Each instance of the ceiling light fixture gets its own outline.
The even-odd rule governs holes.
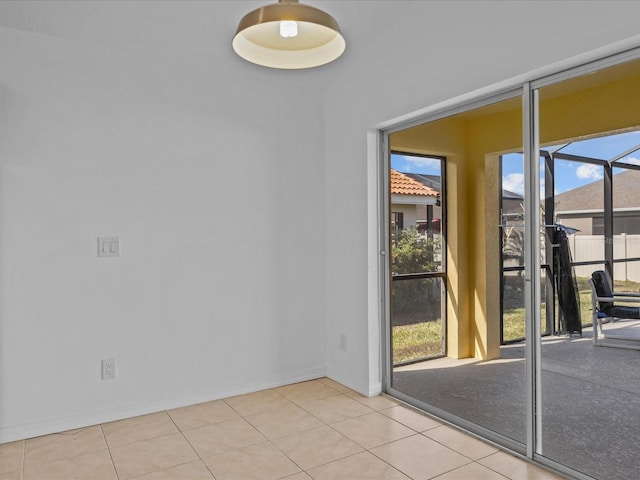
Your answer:
[[[337,59],[344,52],[346,44],[336,20],[330,15],[319,9],[306,5],[302,5],[296,0],[279,0],[278,3],[267,5],[250,12],[241,19],[232,43],[233,48],[238,55],[250,62],[267,67],[285,69],[302,69],[323,65]]]

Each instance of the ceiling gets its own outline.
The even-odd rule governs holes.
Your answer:
[[[113,44],[146,45],[154,48],[165,47],[194,51],[215,50],[217,40],[224,38],[228,46],[238,21],[244,13],[259,6],[263,2],[253,1],[119,1],[110,0],[80,1],[56,0],[49,1],[31,0],[10,0],[0,2],[0,25],[11,28],[69,39],[101,44]]]
[[[204,54],[215,62],[242,61],[233,54],[231,41],[239,20],[250,11],[272,2],[268,0],[264,1],[225,0],[205,1],[183,0],[152,1],[140,0],[129,1],[101,0],[82,1],[72,0],[2,0],[0,4],[0,26],[103,47],[141,51],[153,50],[179,54],[192,53]],[[337,19],[347,40],[347,51],[343,57],[360,54],[363,46],[374,44],[387,27],[394,23],[389,20],[398,7],[397,2],[321,0],[311,0],[306,3],[325,10]],[[298,71],[298,75],[320,84],[345,63],[339,60],[320,69],[312,69],[313,76]],[[270,69],[254,69],[255,74],[269,75]]]
[[[401,73],[407,83],[428,83],[434,91],[427,101],[432,102],[475,89],[627,37],[640,9],[640,2],[584,1],[576,9],[571,2],[553,1],[553,14],[540,1],[458,0],[401,1],[397,0],[301,0],[331,13],[338,21],[347,42],[345,54],[336,61],[322,67],[293,72],[262,68],[244,68],[246,62],[234,54],[231,43],[238,22],[245,14],[274,0],[0,0],[0,27],[30,32],[105,50],[118,54],[131,52],[136,60],[147,52],[154,52],[164,61],[168,58],[190,58],[223,70],[234,69],[234,74],[251,75],[252,80],[285,83],[287,87],[322,88],[334,81],[340,88],[344,81],[355,82],[366,80],[373,74],[380,76],[380,84]]]

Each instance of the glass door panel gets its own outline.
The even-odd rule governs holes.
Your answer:
[[[390,156],[390,181],[398,180],[398,172],[417,180],[420,165],[426,165],[429,158],[441,158],[446,168],[446,180],[439,181],[442,215],[419,214],[414,218],[409,208],[400,206],[401,200],[409,202],[410,182],[405,182],[404,192],[390,190],[391,274],[391,327],[390,393],[454,422],[490,435],[495,440],[524,451],[526,437],[525,341],[523,331],[514,334],[520,341],[501,346],[500,283],[500,155],[506,151],[522,151],[522,101],[518,92],[510,98],[394,133],[389,136],[391,151],[404,153]],[[393,226],[394,214],[403,213],[404,230],[399,233]],[[429,228],[440,224],[441,236],[434,230],[431,240]],[[422,266],[407,268],[405,258]],[[523,179],[515,176],[516,188],[521,190]],[[408,152],[422,156],[407,162]],[[420,180],[436,180],[425,174]],[[523,314],[523,308],[518,306],[516,315]],[[514,292],[518,292],[517,280],[514,280]],[[419,253],[421,244],[427,253]]]
[[[614,281],[614,289],[621,285],[635,287],[624,274],[624,264],[630,263],[622,241],[635,227],[637,213],[633,207],[619,207],[617,203],[629,201],[630,192],[638,189],[624,190],[628,176],[616,162],[630,162],[624,153],[634,141],[628,132],[640,126],[640,114],[635,106],[640,98],[640,61],[634,61],[543,87],[539,91],[540,144],[561,146],[554,153],[555,221],[579,231],[570,234],[570,250],[573,255],[573,275],[582,312],[581,325],[590,324],[593,318],[589,281],[592,271],[605,269]],[[612,480],[636,478],[640,467],[637,451],[640,427],[640,356],[636,350],[597,346],[592,342],[591,329],[583,328],[582,335],[553,335],[540,339],[541,393],[537,407],[540,415],[537,454],[591,477]],[[603,326],[605,335],[608,328],[633,327],[640,322],[636,320],[608,323]]]

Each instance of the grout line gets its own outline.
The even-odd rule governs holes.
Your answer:
[[[326,465],[350,458],[364,453],[371,453],[367,451],[369,450],[363,449],[362,451],[350,454],[343,457],[332,460],[315,466],[311,467],[306,470],[302,470],[309,476],[312,476],[307,471],[322,467]]]
[[[295,465],[300,469],[300,471],[305,473],[306,475],[306,470],[293,459],[278,447],[273,441],[269,440],[268,441],[268,442]],[[286,476],[290,476],[292,475],[288,475]],[[287,477],[282,477],[285,478]]]
[[[106,450],[110,450],[102,429],[102,424],[99,424],[81,428],[84,431],[93,428],[99,428],[104,442],[104,447],[92,449],[78,453],[67,455],[44,462],[36,461],[31,463],[34,465],[47,465],[56,462],[78,458],[78,457],[94,453],[101,452],[106,449]],[[74,436],[75,434],[70,435],[63,432],[58,432],[22,440],[24,442],[23,459],[22,463],[23,477],[24,475],[24,470],[26,466],[26,444],[28,440],[39,439],[49,437],[56,437],[61,438]]]
[[[469,462],[441,473],[434,477],[429,477],[430,479],[437,480],[437,478],[448,473],[469,465],[475,463],[474,461],[463,455],[465,458],[469,459]],[[414,478],[409,476],[409,474],[404,472],[394,465],[390,463],[383,458],[380,457],[370,450],[366,450],[371,454],[388,465],[397,470],[402,474],[410,478]],[[411,437],[406,437],[381,445],[371,448],[377,448],[384,445],[388,445],[397,441],[402,440],[408,438],[412,438]],[[418,435],[422,435],[419,432]]]
[[[22,440],[22,458],[20,476],[20,480],[24,480],[25,473],[25,469],[26,449],[26,440]]]
[[[324,400],[329,398],[342,396],[357,401],[357,400],[350,397],[344,392],[338,391],[330,385],[319,382],[325,386],[333,389],[337,393],[323,397],[313,398],[306,400],[294,400],[279,392],[277,393],[291,402],[306,413],[322,423],[322,426],[308,429],[297,432],[289,435],[294,435],[325,427],[328,427],[332,430],[353,443],[363,450],[340,458],[339,458],[305,469],[292,458],[277,446],[271,438],[266,440],[295,465],[299,468],[301,472],[310,477],[308,470],[315,469],[334,462],[360,454],[368,451],[363,446],[352,440],[334,428],[328,423],[305,408],[300,404],[320,400]],[[354,417],[350,417],[344,420],[356,418],[363,415],[358,415]],[[375,412],[377,410],[371,409]]]
[[[430,440],[454,452],[467,458],[472,462],[476,462],[477,461],[470,457],[466,454],[440,441],[422,433],[419,434]],[[485,458],[486,456],[485,457],[481,457],[481,458]],[[493,452],[491,453],[495,453],[497,452]]]
[[[180,434],[181,436],[189,446],[195,454],[197,458],[201,461],[206,465],[206,464],[195,448],[193,446],[188,439],[184,434],[184,432],[182,431],[168,412],[169,411],[165,411],[165,412]],[[187,462],[185,463],[189,463],[191,462]]]
[[[229,399],[220,399],[226,404],[237,413],[240,417],[245,418],[248,416],[260,415],[266,413],[271,412],[282,407],[271,408],[267,410],[247,415],[243,414],[235,408],[229,403],[226,401]],[[273,389],[262,390],[228,398],[235,398],[241,396],[251,395],[255,393],[258,393],[270,391],[294,405],[296,404],[283,395]],[[275,388],[281,388],[280,386]]]
[[[120,480],[120,477],[115,465],[111,451],[111,450],[105,436],[103,428],[103,424],[100,424],[100,428],[105,444],[107,447],[107,451],[109,455],[111,461],[112,467],[116,476],[116,479]]]
[[[167,413],[169,417],[179,431],[183,438],[193,451],[199,460],[204,466],[210,474],[213,480],[216,478],[214,474],[205,460],[199,453],[191,443],[185,435],[183,430],[179,428],[171,416]],[[238,417],[256,430],[259,434],[263,436],[264,441],[251,445],[255,445],[271,441],[263,434],[258,430],[241,414],[237,411],[230,405],[225,402],[223,403],[228,406],[236,413],[240,416]],[[238,419],[230,419],[210,424],[203,425],[190,430],[207,427],[213,425],[217,425],[224,422]],[[228,451],[236,451],[247,447],[236,448]],[[215,456],[220,454],[216,454]]]
[[[508,476],[503,472],[501,472],[491,467],[482,464],[477,461],[474,463],[476,463],[482,467],[486,468],[491,471],[494,472],[499,475],[504,477],[508,480],[512,478]],[[489,457],[487,456],[488,457],[483,457],[483,459]],[[498,452],[494,452],[494,454],[496,453]]]
[[[374,453],[368,449],[365,451],[384,463],[408,478],[413,480],[413,477],[399,469],[398,467],[388,462],[384,459],[378,456]],[[379,448],[377,447],[372,447],[375,448]],[[404,437],[407,438],[409,437]]]

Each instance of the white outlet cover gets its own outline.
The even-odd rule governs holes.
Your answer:
[[[102,380],[115,379],[116,375],[116,366],[115,359],[103,359],[102,362]]]

